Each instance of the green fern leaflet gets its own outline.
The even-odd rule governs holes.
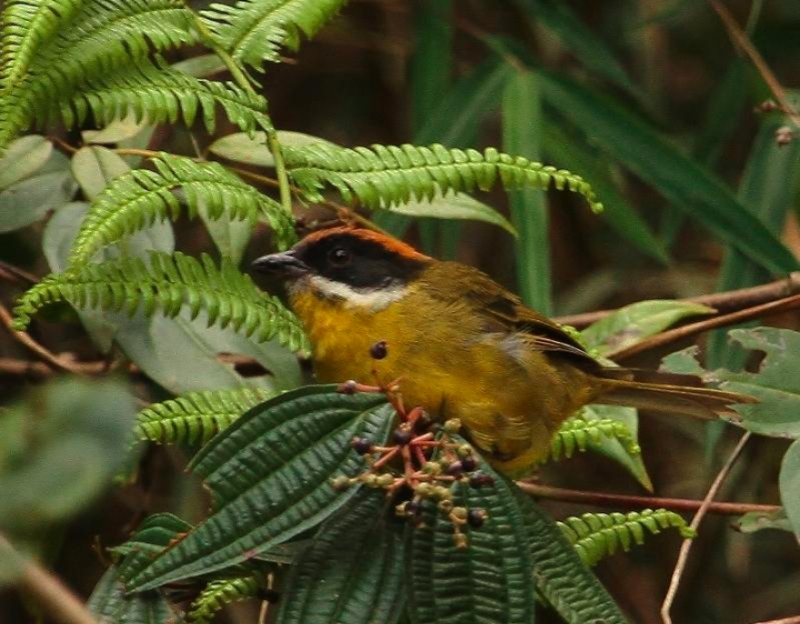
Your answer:
[[[177,219],[180,214],[182,203],[174,191],[181,188],[189,217],[195,218],[201,206],[205,207],[211,219],[226,218],[254,222],[263,215],[273,227],[278,248],[288,248],[295,240],[294,221],[278,203],[244,182],[217,163],[198,163],[189,158],[162,154],[152,161],[156,171],[135,170],[116,178],[94,201],[82,225],[72,249],[69,266],[76,268],[87,265],[99,250],[153,224],[157,220]]]
[[[208,326],[230,327],[245,336],[264,341],[276,338],[293,351],[309,350],[307,340],[296,317],[276,299],[261,291],[248,276],[242,274],[231,262],[224,260],[219,270],[206,254],[199,260],[181,253],[169,254],[151,251],[149,264],[138,258],[126,257],[111,261],[79,267],[48,276],[24,294],[15,308],[15,329],[25,330],[35,312],[50,304],[65,300],[80,309],[99,309],[126,312],[131,316],[140,309],[147,317],[159,312],[169,318],[175,318],[184,309],[193,320],[204,310]]]
[[[244,387],[232,390],[221,390],[193,392],[159,403],[153,404],[138,413],[135,431],[138,439],[163,444],[186,444],[190,445],[205,444],[215,435],[227,427],[246,411],[271,397],[277,393],[261,389]]]
[[[415,200],[430,200],[449,191],[461,192],[490,191],[499,182],[505,189],[528,188],[547,188],[568,189],[583,196],[594,211],[602,211],[602,204],[597,199],[590,185],[578,175],[520,157],[514,157],[489,147],[482,152],[472,149],[449,149],[437,144],[428,147],[375,145],[371,147],[344,148],[325,142],[316,142],[303,147],[284,147],[284,155],[290,174],[312,201],[322,199],[321,190],[325,185],[333,185],[349,203],[356,198],[365,206],[372,209],[385,208]]]
[[[566,537],[575,547],[582,560],[588,565],[594,565],[605,557],[616,553],[620,547],[627,552],[633,544],[640,545],[644,543],[646,534],[645,529],[652,534],[657,534],[667,528],[676,528],[683,538],[694,538],[696,534],[677,513],[664,509],[652,510],[646,509],[640,512],[618,513],[607,514],[601,513],[586,513],[579,517],[572,517],[557,523]]]

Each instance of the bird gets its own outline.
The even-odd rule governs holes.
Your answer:
[[[705,387],[697,376],[605,366],[597,360],[563,327],[523,304],[520,298],[474,267],[427,256],[406,243],[381,232],[352,225],[338,225],[310,233],[289,250],[260,257],[252,265],[253,270],[275,276],[286,284],[289,305],[300,321],[310,341],[312,367],[317,380],[323,383],[355,382],[383,387],[395,381],[405,406],[421,407],[430,417],[443,421],[458,418],[468,439],[497,470],[514,477],[529,475],[547,456],[553,434],[562,422],[588,404],[620,405],[709,419],[736,415],[731,405],[755,401],[749,396]]]

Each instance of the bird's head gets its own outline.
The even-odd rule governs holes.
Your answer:
[[[334,227],[309,234],[289,251],[267,255],[257,259],[252,265],[255,270],[275,275],[287,283],[290,293],[311,291],[326,299],[339,299],[351,304],[382,307],[401,297],[407,286],[422,272],[432,259],[418,252],[410,246],[389,236],[371,230],[348,227]]]

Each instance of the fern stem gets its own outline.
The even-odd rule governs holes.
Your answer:
[[[194,24],[208,46],[223,62],[237,85],[253,95],[257,95],[251,81],[240,65],[228,52],[218,45],[213,35],[197,14],[194,14]],[[287,171],[275,130],[271,127],[266,129],[268,147],[273,154],[280,195],[280,202],[287,215],[292,216],[292,206],[290,186]]]
[[[292,212],[291,194],[287,171],[281,148],[274,130],[269,130],[267,133],[268,146],[273,155],[279,187],[281,204],[286,213],[291,216]]]

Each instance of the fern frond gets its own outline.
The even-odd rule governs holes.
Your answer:
[[[0,43],[0,96],[5,92],[15,89],[27,74],[38,50],[49,42],[60,30],[64,29],[85,2],[81,0],[8,0],[0,18],[0,32],[2,36]]]
[[[31,109],[34,101],[26,89],[31,80],[29,70],[41,47],[47,44],[62,28],[68,28],[68,24],[81,7],[83,0],[8,0],[0,14],[0,153],[23,130],[30,126],[32,114]]]
[[[276,338],[293,351],[308,350],[307,340],[296,317],[276,299],[258,289],[249,277],[239,272],[229,260],[223,259],[221,267],[217,269],[210,257],[203,255],[200,261],[177,252],[173,255],[151,251],[149,264],[139,258],[125,257],[111,261],[86,265],[48,276],[22,295],[15,308],[15,329],[24,330],[30,322],[32,315],[49,304],[65,301],[80,309],[99,309],[126,312],[131,316],[139,310],[148,317],[158,312],[169,318],[174,318],[184,309],[193,320],[204,310],[208,326],[231,327],[240,334],[262,341]]]
[[[576,450],[582,452],[599,446],[604,438],[613,438],[619,440],[626,450],[631,454],[636,455],[640,454],[641,450],[634,436],[628,427],[622,422],[611,419],[595,419],[589,420],[578,417],[573,417],[563,422],[552,438],[548,458],[558,461],[563,457],[571,458]]]
[[[254,574],[237,578],[217,580],[209,583],[194,601],[188,614],[187,621],[193,624],[210,624],[216,613],[226,605],[235,602],[255,597],[265,589],[263,573],[252,573]]]
[[[620,547],[627,552],[633,544],[640,545],[645,542],[645,528],[652,534],[659,534],[663,529],[676,528],[683,538],[696,537],[696,532],[688,526],[683,518],[676,513],[665,509],[652,510],[646,509],[640,512],[618,513],[607,514],[601,513],[588,513],[578,517],[572,517],[557,523],[566,537],[575,547],[582,560],[588,565],[594,565],[606,556],[615,554]]]
[[[61,108],[89,83],[139,65],[152,65],[149,55],[199,41],[199,35],[194,28],[194,14],[185,7],[182,0],[109,0],[67,3],[62,2],[39,2],[40,24],[47,22],[35,42],[35,51],[26,56],[24,69],[15,55],[14,65],[16,74],[4,82],[0,96],[0,146],[4,144],[19,132],[38,122],[42,125],[59,120]],[[11,53],[23,54],[16,46],[11,46]],[[7,42],[10,36],[4,36],[3,43]]]
[[[105,0],[89,3],[77,18],[71,28],[62,30],[57,37],[34,61],[32,68],[36,83],[46,92],[63,97],[70,94],[93,78],[130,67],[148,59],[155,53],[165,52],[178,47],[198,43],[201,37],[194,27],[194,15],[181,0]]]
[[[91,112],[97,124],[104,125],[115,119],[133,113],[138,121],[145,117],[152,123],[174,123],[180,118],[187,126],[193,123],[200,112],[206,129],[212,134],[216,125],[216,105],[220,105],[231,122],[239,126],[244,132],[251,133],[258,129],[271,129],[271,123],[266,113],[267,105],[263,97],[245,90],[232,83],[225,83],[196,78],[175,70],[143,61],[139,64],[96,77],[87,83],[67,101],[47,101],[34,111],[36,123],[44,125],[60,120],[69,128],[84,122]]]
[[[274,230],[278,245],[282,248],[288,247],[296,240],[292,217],[274,200],[259,192],[217,163],[201,163],[185,157],[163,154],[152,160],[156,171],[138,169],[119,176],[94,199],[74,243],[69,262],[70,267],[76,268],[88,264],[99,250],[151,225],[158,220],[177,219],[181,210],[182,202],[173,191],[181,188],[188,216],[195,219],[202,204],[210,218],[215,220],[223,217],[255,223],[261,214],[265,216]]]
[[[280,58],[279,51],[282,46],[297,51],[301,42],[301,34],[310,39],[346,4],[348,0],[239,0],[235,5],[213,4],[207,10],[201,11],[201,16],[213,34],[218,44],[240,62],[260,69],[264,61],[277,62]]]
[[[222,390],[193,392],[159,403],[154,404],[139,412],[135,429],[137,438],[143,441],[151,441],[161,444],[184,444],[189,445],[204,444],[219,432],[226,428],[242,414],[249,409],[277,394],[263,389],[245,387],[232,390]]]
[[[566,188],[583,196],[595,212],[602,209],[590,185],[578,175],[520,157],[514,157],[490,147],[482,152],[475,150],[448,149],[438,144],[427,147],[374,145],[370,147],[345,148],[325,142],[317,142],[298,148],[285,147],[283,151],[287,166],[295,182],[314,200],[321,199],[320,189],[327,184],[333,185],[350,203],[356,197],[368,208],[384,208],[413,200],[429,200],[450,190],[458,192],[490,191],[498,181],[507,189],[520,188],[547,188],[552,185],[560,190]]]

